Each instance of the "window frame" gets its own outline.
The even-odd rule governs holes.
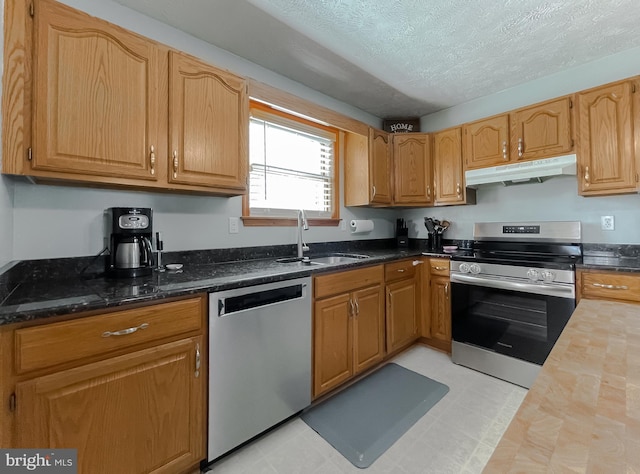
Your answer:
[[[274,105],[252,99],[250,99],[250,118],[252,109],[260,110],[261,116],[268,115],[273,115],[281,117],[289,121],[299,123],[304,126],[318,129],[335,134],[335,140],[333,158],[333,178],[331,183],[332,189],[332,212],[331,217],[308,217],[308,223],[312,226],[338,226],[340,222],[340,172],[341,130],[337,128],[285,109],[280,108]],[[297,217],[280,216],[250,215],[250,194],[248,190],[242,197],[242,218],[244,226],[297,226]],[[247,173],[247,180],[249,185],[249,173]]]

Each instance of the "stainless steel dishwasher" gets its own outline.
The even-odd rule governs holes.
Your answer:
[[[307,277],[209,294],[209,407],[208,430],[208,461],[211,461],[308,406],[311,400],[311,278]]]

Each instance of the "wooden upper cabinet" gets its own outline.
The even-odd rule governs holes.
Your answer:
[[[44,0],[38,2],[35,17],[33,123],[33,149],[31,167],[35,170],[52,170],[60,172],[153,180],[157,179],[156,151],[158,146],[158,78],[160,50],[141,37],[55,2]]]
[[[463,128],[464,144],[464,157],[466,169],[474,169],[508,164],[509,160],[509,114],[503,114],[471,123],[465,124]]]
[[[391,177],[391,158],[392,148],[391,135],[384,131],[371,128],[369,134],[369,149],[371,191],[371,202],[375,204],[391,204],[392,200]]]
[[[170,72],[169,91],[169,118],[170,138],[169,181],[174,183],[191,184],[245,190],[247,185],[249,109],[246,83],[244,79],[183,54],[171,51],[169,55]]]
[[[571,114],[573,102],[571,97],[564,97],[517,110],[510,114],[511,122],[511,161],[522,161],[545,158],[571,153],[573,149]]]
[[[390,134],[380,130],[369,128],[368,136],[352,133],[345,133],[345,163],[344,168],[345,180],[344,189],[346,206],[389,206],[392,201],[391,174],[391,160],[392,146]]]
[[[462,127],[457,127],[438,132],[433,134],[433,151],[434,167],[435,189],[435,205],[450,204],[464,204],[466,199],[466,192],[464,178],[462,152]]]
[[[639,84],[637,79],[618,82],[579,93],[577,97],[579,139],[578,143],[579,171],[578,175],[579,191],[581,195],[591,195],[635,192],[637,188],[637,160],[640,156],[636,148],[640,146],[640,101],[636,90]]]
[[[409,133],[407,134],[397,134],[393,136],[393,156],[395,185],[393,203],[403,205],[414,205],[421,206],[433,204],[433,191],[432,166],[430,148],[430,138],[429,134]]]

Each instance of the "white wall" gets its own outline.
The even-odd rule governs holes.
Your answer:
[[[240,227],[238,234],[228,234],[228,217],[241,215],[241,197],[224,198],[152,193],[102,190],[16,183],[15,196],[15,212],[14,259],[26,259],[92,255],[98,253],[103,247],[103,210],[110,207],[125,206],[152,207],[154,214],[153,231],[162,231],[166,251],[240,247],[264,245],[295,244],[297,235],[294,227]],[[347,222],[353,218],[373,218],[376,228],[369,234],[353,235],[339,227],[313,227],[303,233],[306,243],[358,239],[387,238],[393,236],[393,220],[398,212],[390,210],[343,209],[340,216]]]
[[[182,250],[294,243],[296,238],[294,228],[240,228],[239,234],[228,234],[228,217],[241,215],[241,198],[221,198],[35,185],[2,177],[0,181],[0,268],[7,260],[93,255],[103,248],[102,213],[107,207],[132,205],[152,207],[154,211],[154,229],[163,232],[167,250]],[[556,178],[542,184],[479,189],[477,206],[419,209],[414,211],[341,208],[341,217],[347,221],[353,218],[373,218],[377,227],[373,233],[355,237],[340,228],[313,228],[304,235],[309,242],[392,237],[394,218],[403,213],[416,221],[412,236],[426,237],[426,230],[422,224],[424,216],[450,219],[453,223],[447,238],[472,238],[472,222],[486,220],[566,219],[583,221],[585,242],[640,243],[640,230],[631,223],[639,217],[634,209],[640,208],[640,196],[630,196],[599,198],[582,198],[577,196],[575,178]],[[380,126],[379,119],[295,82],[128,9],[110,0],[64,0],[65,3],[223,67],[272,85],[367,123]],[[422,118],[422,129],[427,131],[440,129],[614,80],[640,73],[640,47],[572,70],[535,81]],[[612,214],[616,217],[616,230],[612,232],[598,231],[599,215]]]
[[[421,117],[421,130],[427,132],[440,130],[543,101],[640,74],[640,46],[608,57],[507,89],[498,93],[480,98],[428,115]],[[469,76],[472,81],[474,73],[470,70]],[[535,63],[530,66],[535,68]]]
[[[9,178],[0,175],[0,270],[3,265],[12,259],[13,235],[13,183]],[[3,25],[4,17],[4,1],[0,1],[0,30],[4,31]],[[3,64],[3,52],[0,46],[0,76],[1,76]],[[2,152],[0,149],[0,169],[2,162]]]
[[[446,234],[447,238],[472,239],[473,222],[490,221],[560,220],[580,220],[583,224],[583,242],[595,243],[640,244],[640,196],[632,195],[584,198],[577,195],[577,181],[575,177],[559,177],[540,184],[528,184],[504,187],[500,184],[480,187],[477,193],[477,206],[450,207],[413,211],[406,214],[415,220],[414,235],[425,238],[427,234],[423,222],[424,216],[450,220],[453,224]],[[498,93],[471,101],[421,118],[421,131],[436,131],[571,93],[640,74],[640,48],[634,48],[584,65],[514,87]],[[600,231],[600,218],[604,215],[615,215],[615,231]]]
[[[530,183],[504,187],[501,183],[482,186],[477,189],[477,204],[472,206],[453,206],[415,210],[404,212],[405,217],[411,220],[410,237],[428,238],[424,222],[424,216],[450,221],[451,225],[443,237],[453,239],[472,239],[474,222],[552,220],[578,220],[582,222],[583,243],[617,243],[640,244],[640,196],[634,195],[599,197],[580,197],[577,193],[577,180],[575,176],[554,177],[542,183]],[[600,229],[600,216],[613,215],[615,220],[615,231],[605,231]]]
[[[228,234],[228,217],[241,216],[241,198],[226,198],[38,185],[18,180],[15,184],[13,203],[10,205],[11,189],[0,182],[0,214],[3,230],[0,234],[0,244],[5,242],[11,248],[9,237],[13,236],[13,253],[3,258],[26,259],[80,256],[96,254],[103,248],[103,210],[115,206],[140,206],[154,208],[154,230],[162,231],[166,251],[296,243],[295,229],[291,227],[265,228],[245,228],[241,225],[239,234]],[[62,0],[66,4],[203,59],[216,65],[269,84],[366,123],[380,127],[380,119],[265,69],[259,66],[122,6],[110,0]],[[382,238],[392,237],[395,211],[341,208],[341,217],[347,221],[353,218],[373,218],[376,230],[369,234],[354,236],[338,227],[313,227],[305,233],[305,241],[310,242]],[[5,214],[11,214],[13,205],[13,233],[10,226],[5,228]],[[3,205],[3,192],[8,195]]]

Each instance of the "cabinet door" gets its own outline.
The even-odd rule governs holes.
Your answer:
[[[449,278],[437,277],[432,277],[430,282],[431,292],[431,338],[448,343],[451,341],[451,320],[450,297],[450,283]]]
[[[391,204],[392,199],[391,182],[391,156],[392,150],[390,134],[380,130],[370,129],[369,136],[369,146],[371,197],[371,203],[378,204]]]
[[[170,82],[169,87],[170,153],[169,182],[245,190],[248,166],[248,107],[246,85],[243,79],[177,52],[170,52]]]
[[[429,134],[399,134],[393,136],[393,156],[395,181],[394,196],[394,203],[408,205],[429,205],[433,203],[432,184],[432,165],[431,164]]]
[[[571,136],[571,110],[572,102],[570,96],[518,110],[512,113],[511,157],[513,161],[522,161],[545,158],[570,153],[573,149],[573,142]]]
[[[465,201],[465,192],[462,156],[461,128],[457,127],[433,134],[433,151],[435,183],[435,198],[436,204],[442,204],[461,203]]]
[[[466,169],[472,169],[488,167],[506,164],[509,162],[509,116],[506,114],[478,121],[464,125],[463,131],[464,137],[464,157]]]
[[[634,192],[637,186],[635,161],[633,109],[632,100],[634,81],[624,81],[578,94],[579,134],[578,154],[580,166],[578,180],[581,195]]]
[[[43,0],[37,3],[34,72],[34,143],[32,169],[69,173],[155,180],[157,176],[156,152],[158,145],[158,80],[160,51],[154,43],[117,27],[57,3]]]
[[[376,286],[357,291],[352,294],[355,312],[353,331],[354,373],[360,372],[376,364],[382,360],[385,354],[384,327],[384,298],[382,286],[377,284]]]
[[[16,411],[18,446],[26,448],[77,448],[80,474],[164,472],[180,472],[196,464],[205,456],[204,435],[205,431],[204,384],[207,378],[202,369],[196,373],[197,350],[203,350],[203,337],[193,337],[56,373],[16,384]]]
[[[392,352],[407,345],[417,338],[417,284],[415,279],[408,279],[387,285],[387,322],[386,326],[387,332],[387,351]]]
[[[333,297],[316,301],[314,307],[314,396],[317,396],[337,386],[351,377],[352,373],[353,350],[352,343],[351,299],[349,294],[344,294]]]

